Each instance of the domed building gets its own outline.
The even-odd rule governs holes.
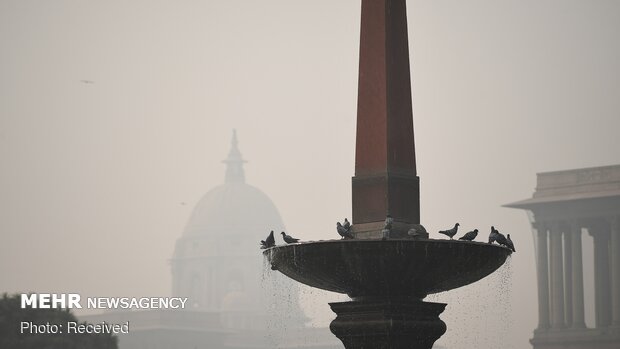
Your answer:
[[[172,296],[188,297],[191,305],[195,310],[222,311],[238,307],[243,303],[246,311],[264,313],[264,301],[260,299],[261,294],[262,256],[258,248],[260,240],[265,238],[270,230],[277,232],[283,231],[284,227],[278,211],[272,201],[260,190],[246,183],[243,166],[245,162],[239,152],[236,134],[233,134],[232,147],[225,162],[226,166],[225,183],[214,188],[205,194],[195,207],[182,235],[177,241],[171,262],[172,272]]]
[[[309,320],[304,314],[299,305],[297,284],[277,273],[269,272],[259,249],[259,240],[264,239],[272,229],[276,234],[286,230],[276,207],[266,194],[245,182],[244,166],[245,162],[239,150],[236,134],[233,130],[231,149],[225,162],[226,168],[224,183],[207,192],[196,205],[181,236],[177,241],[171,263],[173,296],[186,297],[194,310],[219,313],[223,329],[230,331],[225,340],[225,348],[336,348],[341,346],[337,339],[325,328],[317,329],[304,326]]]
[[[176,243],[171,261],[172,283],[172,297],[188,297],[185,310],[117,311],[84,316],[80,319],[95,323],[103,321],[111,323],[131,322],[132,328],[129,335],[119,335],[119,349],[165,349],[169,348],[186,349],[202,348],[217,349],[254,349],[291,348],[327,349],[342,348],[341,343],[325,328],[306,327],[305,323],[309,321],[299,306],[298,285],[282,275],[270,271],[259,248],[259,241],[266,238],[270,230],[278,233],[286,230],[275,204],[262,191],[246,183],[243,166],[244,161],[238,148],[237,134],[233,132],[232,144],[228,157],[224,161],[226,168],[224,183],[207,192],[196,205],[181,236]],[[277,233],[276,243],[283,243]]]

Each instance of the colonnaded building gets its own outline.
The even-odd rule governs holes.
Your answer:
[[[342,348],[341,344],[328,328],[313,328],[305,325],[309,320],[304,314],[299,305],[297,285],[279,274],[266,271],[259,243],[272,229],[277,233],[286,229],[274,203],[260,190],[246,183],[243,166],[245,162],[238,148],[236,134],[233,133],[232,145],[225,163],[226,167],[225,182],[205,194],[195,207],[184,231],[177,241],[171,261],[172,283],[172,297],[188,297],[186,310],[114,311],[96,315],[82,316],[81,320],[93,323],[104,321],[111,323],[123,323],[130,320],[130,334],[119,336],[119,349],[197,349],[201,348],[220,349],[306,348],[311,349],[323,349]]]
[[[611,166],[542,173],[537,174],[537,186],[532,198],[505,206],[528,210],[535,238],[538,291],[538,326],[531,341],[534,349],[620,349],[620,165]],[[593,265],[594,277],[594,326],[587,327],[584,317],[584,265]],[[583,260],[582,238],[590,234],[593,242],[593,260]]]

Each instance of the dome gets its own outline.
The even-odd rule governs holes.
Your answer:
[[[245,237],[252,236],[253,241],[258,237],[265,238],[270,230],[278,231],[283,230],[282,220],[276,207],[266,194],[255,187],[245,183],[245,177],[243,167],[244,161],[238,148],[236,133],[234,131],[230,151],[227,158],[223,161],[226,165],[225,183],[211,190],[204,195],[195,207],[186,227],[183,233],[183,237],[190,237],[209,236],[214,237],[221,236],[223,232],[233,233],[237,237]]]
[[[243,328],[262,325],[253,323],[244,316],[236,317],[242,311],[267,314],[271,303],[266,299],[276,296],[297,299],[297,289],[283,280],[277,286],[263,285],[261,279],[266,267],[259,245],[259,241],[266,238],[271,230],[278,233],[285,230],[277,208],[267,195],[255,187],[245,183],[243,167],[244,161],[238,149],[236,134],[233,132],[232,147],[225,162],[226,166],[225,183],[218,186],[207,192],[197,203],[181,236],[176,243],[171,263],[173,296],[188,297],[198,310],[224,311],[225,323],[234,328]],[[288,321],[303,325],[307,320],[297,302],[282,304],[281,311],[293,320]],[[234,314],[232,318],[225,317]]]
[[[206,193],[198,203],[195,208],[184,231],[183,236],[207,235],[216,234],[226,231],[242,232],[247,231],[265,231],[265,237],[270,230],[282,230],[282,223],[278,210],[270,199],[261,190],[242,182],[228,182],[213,189]]]

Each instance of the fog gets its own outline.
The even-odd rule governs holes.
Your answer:
[[[85,295],[130,296],[170,295],[171,279],[168,260],[196,202],[209,189],[222,183],[232,129],[236,127],[248,182],[264,191],[275,203],[290,233],[305,240],[337,238],[333,223],[351,215],[351,181],[354,159],[360,0],[166,1],[0,1],[0,292],[77,292]],[[461,301],[450,303],[442,317],[448,325],[445,343],[451,344],[467,322],[481,336],[497,337],[483,331],[487,321],[504,321],[500,333],[509,348],[527,348],[537,321],[536,286],[532,235],[525,212],[500,206],[532,196],[537,172],[619,164],[618,131],[620,127],[620,1],[473,1],[408,1],[417,165],[420,178],[422,224],[438,239],[436,231],[460,222],[464,231],[480,228],[485,238],[490,224],[511,235],[518,251],[511,257],[509,269],[454,294]],[[317,324],[327,324],[331,315],[325,303],[338,297],[324,296],[315,304],[302,292],[304,307]],[[462,297],[473,297],[476,305],[488,303],[484,296],[501,298],[490,301],[500,308],[468,306]],[[586,302],[592,302],[591,284],[586,267]],[[483,340],[478,348],[496,348],[495,342]],[[587,320],[592,321],[592,310],[586,306]],[[488,290],[497,286],[501,296]]]

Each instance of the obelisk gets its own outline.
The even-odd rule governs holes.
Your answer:
[[[355,172],[352,182],[353,221],[355,232],[358,238],[377,238],[387,215],[393,216],[394,224],[392,238],[405,236],[411,225],[420,224],[419,191],[419,179],[416,174],[416,164],[414,142],[406,6],[406,0],[362,0],[356,145]]]

